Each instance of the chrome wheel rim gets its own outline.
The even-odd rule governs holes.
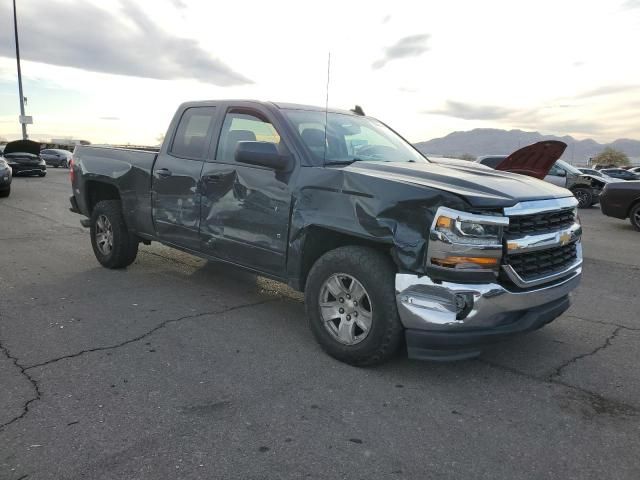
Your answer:
[[[113,249],[113,228],[108,218],[104,215],[100,215],[96,221],[95,236],[97,248],[105,256],[109,255]]]
[[[575,193],[575,197],[576,197],[580,205],[585,206],[589,199],[589,195],[585,192],[580,190]]]
[[[371,329],[372,321],[372,307],[370,297],[361,283],[351,275],[340,273],[330,276],[323,284],[320,290],[319,307],[324,327],[335,340],[344,345],[355,345],[363,341],[368,335]]]

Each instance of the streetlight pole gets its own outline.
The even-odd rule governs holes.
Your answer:
[[[26,124],[24,122],[25,113],[24,106],[24,100],[22,82],[21,73],[20,56],[19,51],[18,28],[17,23],[16,4],[16,0],[13,0],[14,26],[15,37],[16,55],[17,66],[18,80],[20,103],[21,121],[23,141],[28,139]]]

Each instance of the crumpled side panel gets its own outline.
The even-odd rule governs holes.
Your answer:
[[[438,207],[443,206],[466,210],[470,206],[459,197],[451,193],[415,185],[366,176],[342,170],[306,168],[302,169],[298,183],[301,187],[296,193],[292,202],[291,221],[289,237],[288,274],[289,278],[301,278],[302,256],[309,227],[315,226],[389,245],[392,256],[400,271],[424,273],[424,256],[427,249],[428,231]]]

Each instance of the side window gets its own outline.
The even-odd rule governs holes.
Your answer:
[[[185,110],[181,118],[169,153],[175,156],[193,159],[204,159],[207,153],[207,149],[212,132],[215,116],[215,107],[194,107]]]
[[[257,141],[273,143],[279,146],[280,142],[280,137],[276,130],[271,123],[252,114],[235,112],[231,112],[226,115],[220,136],[216,156],[216,161],[224,163],[233,163],[234,161],[236,147],[240,141]]]
[[[554,176],[558,176],[562,175],[561,172],[561,168],[554,164],[551,168],[548,174],[549,175]]]
[[[506,157],[505,158],[495,157],[489,157],[482,160],[481,163],[491,168],[496,168]]]

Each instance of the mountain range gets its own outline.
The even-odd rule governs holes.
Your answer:
[[[565,142],[568,146],[562,158],[567,161],[577,164],[586,164],[588,160],[598,154],[607,146],[623,151],[632,159],[640,159],[640,141],[629,139],[619,139],[607,144],[599,143],[592,139],[578,140],[570,136],[543,135],[538,132],[530,132],[519,130],[508,130],[479,128],[468,131],[459,131],[451,133],[443,137],[416,143],[415,146],[422,152],[428,155],[458,157],[465,154],[476,156],[495,154],[505,155],[527,145],[544,140],[557,140]]]

